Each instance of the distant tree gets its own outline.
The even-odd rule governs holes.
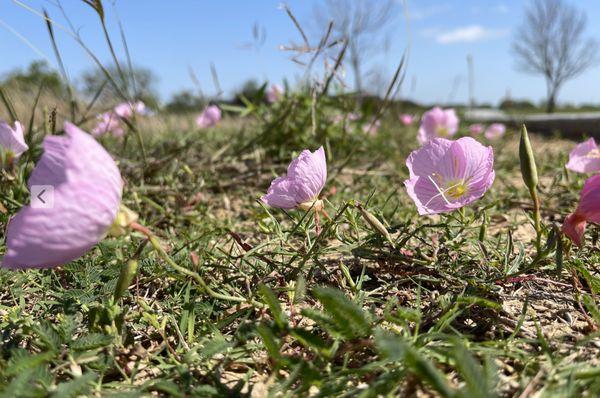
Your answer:
[[[241,98],[242,97],[254,102],[262,100],[264,96],[264,92],[260,90],[264,90],[264,84],[262,87],[255,79],[250,79],[245,82],[241,87],[234,95],[234,102],[239,104],[242,103]]]
[[[144,101],[151,106],[155,106],[158,102],[158,95],[156,89],[157,76],[151,70],[141,67],[134,67],[132,75],[127,68],[123,69],[124,77],[119,73],[115,65],[106,67],[109,73],[122,92],[126,93],[131,96]],[[81,77],[81,91],[88,96],[95,96],[104,84],[102,92],[102,99],[108,101],[117,101],[121,99],[116,88],[111,83],[105,84],[107,80],[106,74],[98,68],[94,68],[83,73]],[[121,63],[121,65],[126,65],[126,63]]]
[[[320,29],[319,35],[323,33],[332,20],[334,35],[348,40],[348,53],[355,82],[355,90],[359,93],[363,92],[364,61],[372,56],[374,52],[381,49],[381,43],[386,41],[384,37],[386,30],[396,15],[398,3],[396,0],[324,0],[315,10],[315,18]]]
[[[170,112],[179,113],[189,112],[194,111],[199,111],[203,106],[205,101],[199,96],[188,90],[184,90],[174,94],[169,101],[165,106],[165,109]]]
[[[66,91],[60,75],[55,71],[50,68],[46,61],[33,61],[25,71],[20,69],[10,72],[3,80],[1,85],[26,91],[36,91],[42,84],[45,90],[56,95],[63,95]]]
[[[513,40],[513,49],[517,62],[518,67],[525,72],[543,75],[546,81],[547,93],[547,99],[546,106],[547,112],[553,112],[556,106],[556,101],[559,91],[564,84],[578,75],[597,62],[598,58],[598,42],[592,39],[583,37],[587,21],[585,14],[562,0],[533,0],[526,11],[524,21]]]

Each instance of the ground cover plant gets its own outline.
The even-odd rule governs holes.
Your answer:
[[[0,276],[0,394],[7,397],[148,396],[295,396],[592,397],[600,395],[600,279],[597,220],[598,150],[593,140],[582,143],[570,154],[576,143],[502,125],[470,126],[452,109],[434,108],[420,115],[396,110],[390,100],[402,81],[403,58],[384,98],[372,103],[341,94],[337,71],[347,49],[340,42],[324,75],[299,88],[264,85],[255,99],[243,98],[243,105],[213,103],[189,116],[150,111],[107,71],[107,81],[125,97],[102,109],[74,97],[55,108],[16,110],[9,92],[0,92],[10,122],[0,126],[3,165],[0,181],[0,253],[4,258]],[[56,208],[35,210],[30,203],[31,185],[54,185]],[[309,57],[331,43],[326,35]],[[102,17],[102,2],[86,0]]]

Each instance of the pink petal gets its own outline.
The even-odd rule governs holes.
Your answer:
[[[600,153],[598,152],[598,148],[594,138],[591,138],[577,145],[570,153],[568,163],[566,164],[566,168],[579,173],[592,173],[600,171]]]
[[[6,150],[11,152],[15,157],[18,157],[24,152],[28,149],[28,145],[25,143],[24,138],[23,129],[21,123],[17,121],[15,123],[15,127],[13,128],[8,124],[6,122],[0,121],[0,146]]]
[[[34,208],[29,205],[23,207],[9,223],[7,235],[7,250],[2,262],[4,268],[54,267],[69,262],[83,255],[101,240],[116,217],[120,203],[122,191],[122,181],[118,168],[109,154],[89,135],[67,121],[65,127],[66,136],[50,136],[43,141],[44,153],[33,172],[28,182],[29,186],[36,185],[52,185],[54,189],[54,207],[48,209]]]

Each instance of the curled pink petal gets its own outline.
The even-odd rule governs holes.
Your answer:
[[[570,153],[568,162],[566,165],[567,169],[580,173],[591,173],[600,172],[600,151],[593,137],[577,145]]]
[[[2,262],[2,267],[11,268],[52,267],[67,263],[83,255],[102,239],[117,216],[122,195],[122,179],[115,162],[102,146],[89,135],[67,121],[65,127],[66,136],[50,136],[45,138],[43,143],[44,153],[32,173],[28,182],[30,189],[35,185],[51,185],[54,190],[54,206],[50,208],[24,206],[9,222],[6,241],[7,250]]]
[[[574,242],[576,246],[581,247],[583,243],[583,238],[585,231],[587,222],[583,216],[575,213],[570,215],[566,217],[562,227],[562,232]]]
[[[9,153],[12,157],[17,158],[28,149],[28,145],[25,143],[22,125],[16,120],[14,128],[4,121],[0,121],[0,147]]]
[[[443,109],[439,107],[435,107],[424,113],[421,120],[421,124],[418,133],[418,140],[422,145],[432,139],[437,137],[444,138],[448,138],[452,136],[458,131],[459,119],[454,109]]]
[[[562,230],[577,246],[581,246],[583,242],[583,237],[587,222],[600,223],[600,175],[595,175],[586,181],[580,194],[580,198],[578,206],[575,212],[567,217],[563,224]]]
[[[313,153],[308,150],[304,150],[297,158],[292,161],[288,167],[286,176],[276,178],[271,184],[266,194],[260,199],[266,204],[272,207],[287,209],[291,209],[305,203],[317,200],[319,195],[325,184],[327,177],[327,168],[325,155],[323,147],[321,147]]]
[[[434,138],[417,150],[412,152],[406,162],[411,177],[404,182],[408,193],[415,203],[420,214],[433,214],[449,212],[466,205],[482,197],[491,186],[495,178],[495,173],[493,169],[493,149],[482,145],[470,137],[464,137],[455,141],[439,138]]]
[[[497,139],[505,134],[506,128],[504,124],[500,123],[493,123],[486,129],[485,133],[485,137],[489,140]]]
[[[206,107],[197,119],[196,122],[198,126],[203,129],[211,127],[216,125],[220,121],[222,117],[222,113],[219,107],[215,105],[211,105]]]

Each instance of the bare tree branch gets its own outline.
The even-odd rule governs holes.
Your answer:
[[[532,0],[526,11],[525,19],[513,41],[513,50],[519,69],[527,73],[543,75],[546,81],[547,91],[547,111],[551,112],[555,109],[557,95],[562,86],[568,81],[579,75],[598,61],[598,42],[593,39],[584,37],[587,19],[585,14],[562,0]]]
[[[326,28],[332,22],[333,36],[347,41],[348,45],[349,62],[354,74],[356,92],[362,93],[363,87],[362,81],[364,61],[385,42],[381,36],[389,26],[397,11],[397,1],[393,0],[324,0],[320,6],[315,9],[315,20],[319,27]]]

